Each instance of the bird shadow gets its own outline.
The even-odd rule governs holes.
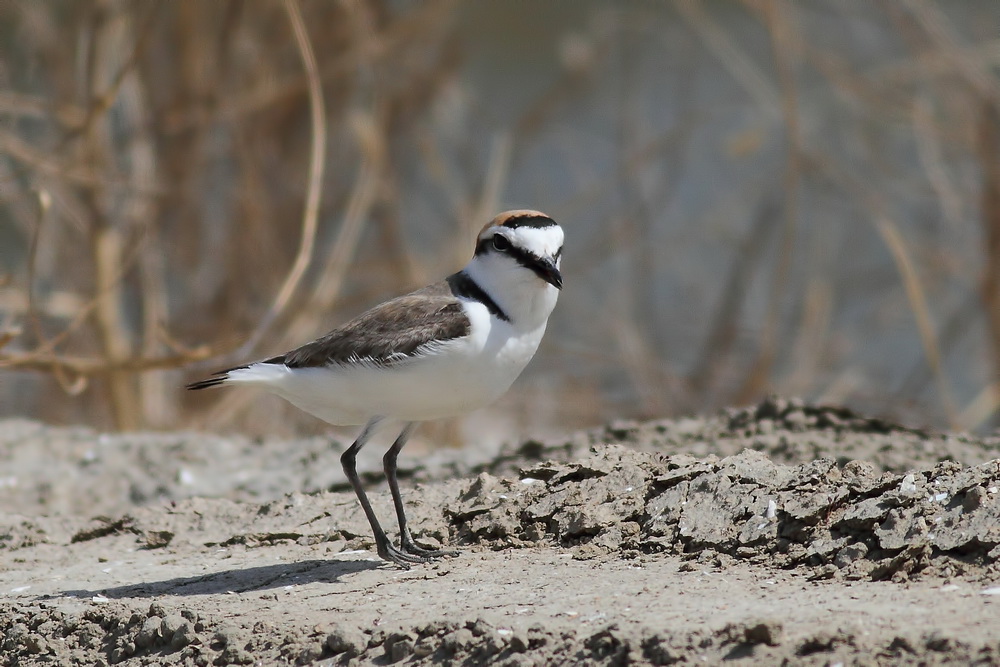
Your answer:
[[[101,596],[109,598],[146,598],[166,595],[187,596],[251,592],[293,585],[301,585],[318,582],[329,583],[336,582],[343,576],[384,566],[383,562],[363,560],[340,561],[334,560],[309,560],[297,562],[226,570],[188,577],[181,577],[158,581],[147,581],[114,587],[91,590],[72,590],[62,591],[62,596],[82,598]]]

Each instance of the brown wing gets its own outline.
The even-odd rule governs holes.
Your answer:
[[[392,365],[413,354],[422,346],[435,341],[446,341],[469,335],[470,323],[459,301],[455,297],[447,282],[442,282],[381,304],[316,340],[278,357],[267,359],[267,363],[283,363],[290,367],[312,367],[362,361],[379,365]]]

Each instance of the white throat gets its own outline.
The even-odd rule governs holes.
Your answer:
[[[509,317],[511,326],[519,331],[530,331],[544,325],[556,305],[559,290],[542,280],[532,272],[522,267],[515,265],[506,258],[500,258],[491,255],[483,257],[474,257],[464,269],[465,273],[481,287],[496,303],[499,308]]]

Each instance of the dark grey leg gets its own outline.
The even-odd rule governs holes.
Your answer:
[[[378,554],[381,558],[394,563],[405,569],[409,569],[411,563],[417,563],[426,562],[427,558],[403,552],[394,546],[389,540],[372,508],[362,485],[356,469],[356,456],[370,438],[381,419],[380,417],[374,417],[364,427],[356,440],[341,456],[341,460],[344,471],[354,490],[372,529]]]
[[[456,556],[459,552],[451,551],[426,549],[416,544],[409,531],[397,478],[397,456],[411,435],[415,427],[415,422],[408,422],[383,458],[383,466],[392,496],[399,526],[401,547],[403,551],[409,554],[426,558],[432,558],[444,556]]]

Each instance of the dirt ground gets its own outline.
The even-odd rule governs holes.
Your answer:
[[[339,453],[349,443],[324,440],[274,441],[189,433],[108,435],[17,420],[0,421],[0,665],[455,664],[983,664],[1000,664],[1000,439],[921,432],[837,409],[772,398],[759,405],[704,418],[620,424],[559,439],[527,442],[497,450],[404,451],[400,476],[417,540],[457,547],[461,555],[405,571],[377,560],[366,522],[340,470]],[[391,505],[380,475],[380,449],[372,446],[359,461],[385,526],[392,525]]]

